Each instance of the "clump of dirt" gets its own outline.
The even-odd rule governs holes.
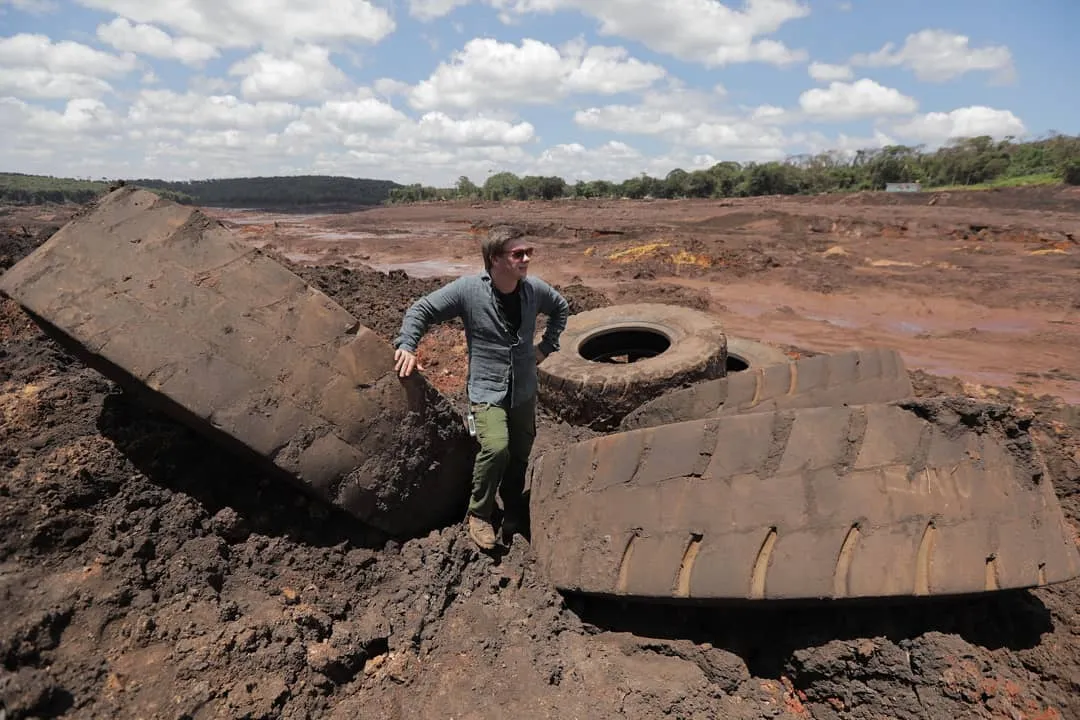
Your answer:
[[[560,595],[546,582],[521,538],[496,557],[477,554],[459,525],[405,543],[385,542],[340,513],[258,473],[176,423],[141,404],[45,338],[10,300],[0,300],[0,566],[0,714],[9,719],[36,717],[440,717],[487,716],[628,718],[679,717],[775,718],[1080,717],[1080,618],[1076,582],[1040,590],[947,600],[795,606],[749,604],[707,608],[647,605]],[[338,301],[384,337],[395,335],[408,303],[439,282],[371,272],[304,269],[309,278],[323,276]],[[1034,414],[1033,429],[1039,448],[1062,459],[1051,477],[1067,493],[1080,483],[1075,461],[1080,414],[1060,403],[1016,398]],[[551,422],[542,416],[536,450],[590,436],[588,431]],[[922,375],[916,383],[922,396],[953,392],[953,383]],[[0,252],[17,257],[26,250],[0,238]],[[1076,502],[1065,505],[1071,521],[1080,520]]]
[[[5,231],[5,235],[0,243],[0,270],[5,270],[9,268],[54,234],[60,227],[55,225],[46,225],[36,228],[22,224],[19,228]]]
[[[637,282],[623,281],[610,291],[615,303],[657,303],[675,305],[706,311],[710,309],[711,297],[706,290],[699,288],[692,288],[667,282],[655,280],[656,275],[650,271],[642,271],[634,274],[633,280]]]

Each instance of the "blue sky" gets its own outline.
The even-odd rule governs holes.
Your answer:
[[[693,169],[723,160],[762,161],[828,150],[842,152],[897,143],[937,146],[954,137],[976,135],[1035,137],[1052,130],[1076,134],[1080,102],[1059,77],[1072,64],[1065,33],[1080,26],[1080,2],[1044,0],[1036,5],[1012,0],[749,0],[723,3],[716,0],[497,0],[265,0],[0,0],[0,169],[71,176],[196,178],[267,174],[327,173],[444,185],[464,174],[481,183],[492,172],[557,174],[569,180],[599,178],[618,180],[643,172],[662,176],[675,167]]]

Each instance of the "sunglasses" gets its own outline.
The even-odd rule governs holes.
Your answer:
[[[535,256],[535,247],[522,247],[520,248],[516,248],[508,253],[507,254],[513,259],[519,261],[523,259],[527,255],[531,257]]]

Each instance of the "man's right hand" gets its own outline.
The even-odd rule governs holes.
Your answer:
[[[398,373],[400,377],[407,377],[417,368],[423,371],[423,367],[419,364],[415,354],[401,348],[398,348],[395,352],[395,369]]]

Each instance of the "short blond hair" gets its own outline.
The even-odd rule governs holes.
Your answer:
[[[502,252],[507,243],[525,235],[524,231],[517,227],[510,225],[499,225],[491,228],[481,243],[481,250],[486,270],[490,272],[495,257]]]

